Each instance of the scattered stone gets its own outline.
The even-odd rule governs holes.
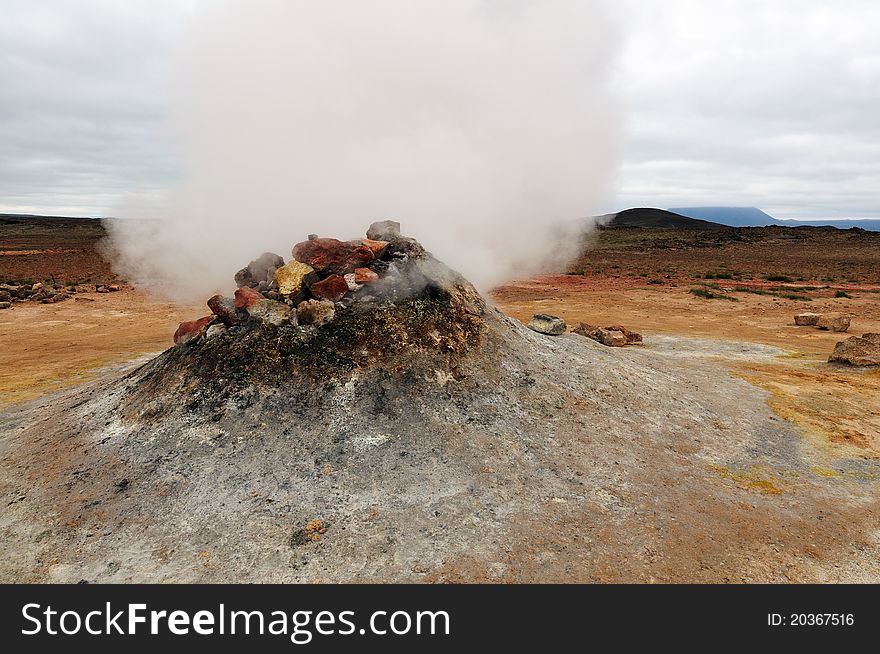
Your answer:
[[[335,302],[339,300],[349,291],[349,287],[344,277],[334,274],[319,282],[313,283],[310,289],[313,296],[319,300],[328,300]]]
[[[544,314],[535,314],[527,326],[530,330],[547,335],[560,335],[566,332],[566,325],[565,321],[558,317]]]
[[[372,223],[366,233],[367,239],[377,241],[389,241],[401,237],[400,227],[400,223],[395,221],[386,220]]]
[[[0,302],[6,302],[11,301],[12,297],[11,293],[7,290],[4,289],[0,289]]]
[[[343,276],[345,281],[348,286],[348,291],[356,291],[360,289],[361,285],[357,284],[356,279],[356,273],[349,273]]]
[[[106,287],[109,292],[116,292],[120,291],[120,286],[116,284],[111,284]]]
[[[96,285],[96,292],[101,293],[108,293],[110,292],[108,288],[104,285]]]
[[[852,336],[844,341],[838,342],[828,360],[833,363],[842,363],[855,366],[880,366],[880,341],[871,340],[867,338]],[[874,333],[870,336],[876,336]]]
[[[326,300],[318,300],[310,299],[299,304],[297,308],[297,317],[299,324],[320,326],[330,322],[335,318],[335,307],[333,302]]]
[[[235,292],[234,308],[248,310],[252,305],[265,299],[266,299],[263,295],[256,290],[247,286],[241,286]]]
[[[207,300],[207,305],[211,310],[225,325],[230,326],[237,324],[245,318],[244,311],[236,307],[236,302],[233,298],[225,297],[220,295],[216,295]]]
[[[795,315],[794,319],[796,325],[803,326],[812,326],[816,325],[822,316],[821,314],[809,312],[804,312]]]
[[[42,282],[36,282],[38,283],[34,283],[31,287],[31,290],[36,292],[43,288],[43,286],[44,286]]]
[[[297,261],[307,264],[319,273],[343,275],[365,265],[374,259],[373,250],[361,244],[349,243],[330,238],[318,238],[296,244],[292,250],[293,258]]]
[[[379,275],[374,271],[368,268],[358,268],[354,270],[355,282],[359,284],[368,284],[379,280]]]
[[[301,293],[304,285],[311,282],[316,277],[314,269],[309,265],[296,260],[293,260],[278,268],[274,274],[274,280],[278,288],[278,293],[283,296],[295,296]]]
[[[11,308],[11,302],[7,301],[0,301],[0,310],[7,309]]]
[[[250,316],[265,324],[277,326],[292,320],[296,324],[296,316],[291,307],[284,303],[269,299],[263,299],[250,305],[247,310]]]
[[[84,297],[80,295],[75,298],[76,301],[92,302],[96,302],[94,298]]]
[[[271,252],[266,252],[261,255],[235,274],[234,278],[237,286],[241,287],[246,286],[255,287],[261,282],[269,283],[273,279],[275,271],[284,265],[284,258]]]
[[[836,314],[830,315],[823,315],[819,320],[816,325],[820,330],[828,330],[836,332],[845,332],[849,329],[851,321],[850,317],[848,316]]]
[[[216,316],[212,315],[203,317],[197,320],[184,322],[180,324],[174,335],[174,343],[177,345],[184,345],[197,339],[205,333],[208,327],[214,320]]]

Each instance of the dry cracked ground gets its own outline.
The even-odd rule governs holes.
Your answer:
[[[523,319],[536,312],[557,313],[570,321],[619,322],[645,333],[645,346],[609,349],[576,335],[551,337],[535,334],[506,319],[493,328],[504,343],[516,343],[515,355],[471,371],[480,390],[473,403],[442,404],[457,381],[442,376],[419,383],[416,396],[386,399],[405,427],[340,444],[333,439],[341,426],[330,421],[307,430],[249,414],[251,437],[231,439],[176,423],[144,443],[136,430],[115,420],[112,408],[124,385],[121,379],[167,345],[176,322],[203,311],[159,303],[131,290],[52,305],[20,304],[0,315],[0,479],[3,495],[0,580],[29,582],[132,581],[705,582],[851,582],[880,580],[880,460],[880,374],[830,365],[823,361],[839,336],[789,325],[798,303],[752,294],[736,303],[702,300],[681,287],[626,284],[612,278],[573,280],[550,277],[516,283],[495,292],[495,302],[505,313]],[[845,300],[854,317],[852,332],[880,330],[874,294]],[[342,384],[327,391],[340,404],[355,402],[361,387]],[[838,307],[834,298],[810,303]],[[78,427],[58,432],[60,421]]]

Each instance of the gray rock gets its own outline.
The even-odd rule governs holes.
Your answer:
[[[277,326],[291,321],[296,325],[296,315],[288,305],[282,302],[267,299],[253,303],[247,310],[250,316],[265,324]]]
[[[565,321],[558,317],[544,314],[535,314],[532,319],[528,324],[528,328],[536,332],[548,335],[560,335],[565,333],[567,327]]]
[[[817,324],[821,317],[821,314],[809,312],[804,312],[795,315],[794,319],[796,325],[803,326],[812,326]]]
[[[845,332],[849,329],[851,320],[849,316],[831,314],[833,315],[823,315],[816,324],[819,329],[837,332]]]
[[[246,286],[257,287],[261,282],[265,282],[267,289],[269,283],[273,280],[274,274],[277,269],[284,265],[284,258],[271,252],[266,252],[261,255],[235,274],[234,278],[238,287]]]
[[[367,239],[378,241],[389,241],[393,239],[400,238],[400,223],[395,221],[386,220],[372,223],[366,233]]]
[[[834,363],[842,363],[855,366],[880,366],[880,342],[854,336],[838,343],[827,361]]]
[[[225,335],[228,331],[228,327],[221,323],[215,323],[208,328],[205,334],[205,339],[210,339],[214,337]]]

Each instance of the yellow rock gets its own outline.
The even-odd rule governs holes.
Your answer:
[[[314,269],[309,265],[293,260],[275,271],[274,278],[281,295],[295,295],[301,292],[304,279],[308,276],[314,273]]]

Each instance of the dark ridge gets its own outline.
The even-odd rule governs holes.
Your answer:
[[[650,228],[696,230],[720,230],[727,229],[724,225],[683,216],[666,210],[654,208],[633,208],[614,214],[610,214],[600,218],[600,227],[609,228]]]

